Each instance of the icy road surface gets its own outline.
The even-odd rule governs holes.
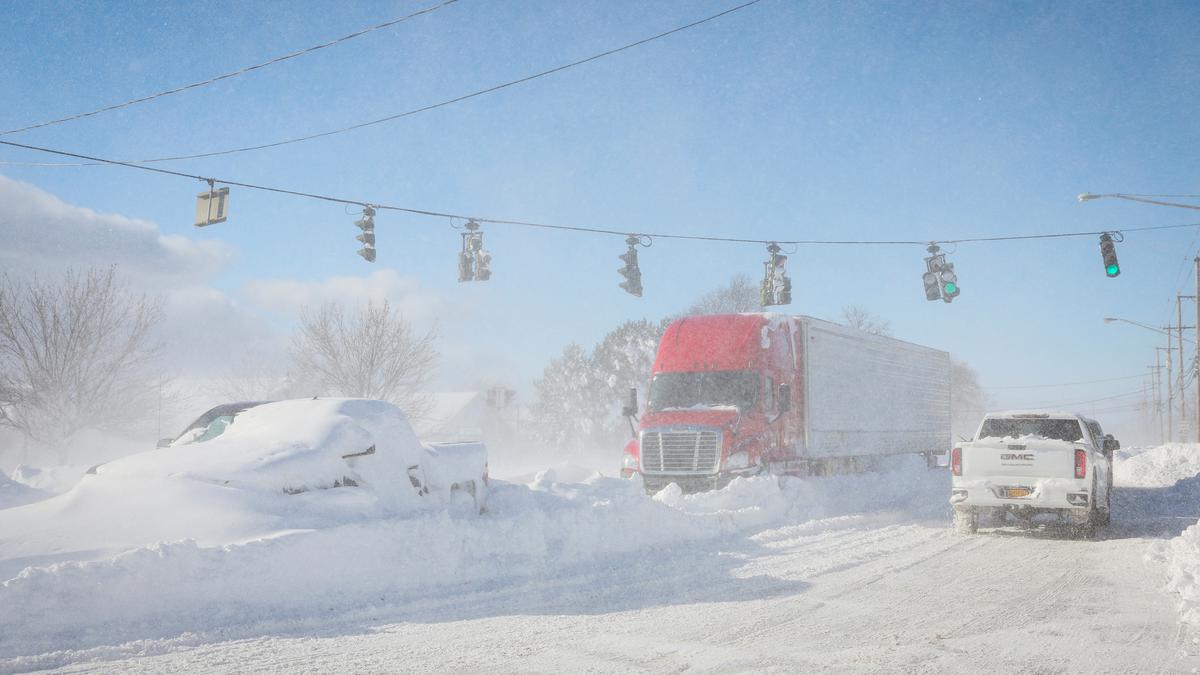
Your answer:
[[[1187,672],[1199,666],[1194,642],[1180,626],[1171,600],[1160,591],[1161,573],[1144,566],[1145,541],[1137,537],[1089,543],[1010,535],[958,538],[939,524],[887,525],[858,521],[765,531],[740,547],[698,547],[674,556],[642,561],[636,570],[617,566],[605,574],[567,575],[535,584],[473,592],[421,604],[394,615],[337,621],[303,636],[283,635],[205,645],[172,653],[99,663],[95,669],[161,673],[229,670],[487,672],[809,672],[815,670],[958,672]],[[90,665],[62,672],[87,672]]]
[[[950,532],[943,494],[927,499],[930,486],[946,481],[944,474],[932,474],[909,484],[921,494],[904,500],[905,488],[895,487],[879,509],[855,507],[853,497],[833,510],[845,513],[810,518],[791,511],[765,526],[738,527],[718,536],[574,562],[535,578],[502,578],[441,590],[424,598],[298,619],[279,619],[225,633],[220,630],[0,661],[0,670],[61,666],[61,672],[111,671],[164,673],[229,671],[346,672],[806,672],[815,670],[918,672],[1189,672],[1200,667],[1195,631],[1179,621],[1175,598],[1164,590],[1165,566],[1148,553],[1155,544],[1177,536],[1200,517],[1195,478],[1168,486],[1127,486],[1115,492],[1114,523],[1098,541],[1076,541],[1065,530],[986,530],[972,537]],[[682,509],[698,507],[682,498],[659,498]]]

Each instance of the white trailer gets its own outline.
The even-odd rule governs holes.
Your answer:
[[[804,390],[801,403],[803,411],[803,456],[814,458],[889,455],[911,453],[946,453],[950,446],[950,358],[947,352],[801,315],[794,318]]]

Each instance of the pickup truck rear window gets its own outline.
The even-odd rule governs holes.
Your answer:
[[[983,422],[979,435],[980,438],[1019,438],[1023,436],[1034,436],[1048,439],[1072,442],[1081,441],[1084,437],[1080,424],[1076,420],[1048,419],[988,419]]]

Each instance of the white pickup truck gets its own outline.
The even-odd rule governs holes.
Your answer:
[[[964,533],[975,533],[981,515],[990,515],[994,525],[1003,525],[1010,517],[1023,526],[1046,520],[1069,523],[1083,536],[1092,536],[1096,526],[1109,524],[1112,478],[1112,454],[1120,445],[1112,436],[1105,436],[1098,422],[1076,414],[1063,412],[1018,412],[988,413],[982,421],[974,440],[958,444],[951,452],[952,494],[955,530]]]

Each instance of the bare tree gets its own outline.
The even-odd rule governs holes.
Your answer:
[[[842,308],[842,317],[845,325],[874,335],[891,336],[890,323],[880,317],[874,315],[862,306],[850,305]]]
[[[321,394],[383,399],[396,404],[412,419],[421,419],[429,413],[432,402],[421,391],[433,375],[438,356],[435,346],[436,338],[433,329],[421,336],[414,335],[412,326],[385,301],[380,305],[370,303],[347,316],[346,308],[340,303],[327,303],[315,310],[306,310],[301,319],[301,328],[292,341],[293,373],[301,380],[318,386]]]
[[[160,390],[150,365],[160,351],[150,334],[161,318],[161,302],[125,292],[116,279],[114,268],[89,270],[83,274],[70,270],[59,284],[34,279],[23,284],[6,275],[0,276],[0,424],[16,429],[27,439],[59,449],[80,430],[91,428],[116,430],[144,417],[152,408]]]
[[[728,314],[761,311],[761,288],[747,276],[743,274],[738,274],[731,278],[727,285],[708,292],[702,296],[687,310],[686,314],[691,315]]]

